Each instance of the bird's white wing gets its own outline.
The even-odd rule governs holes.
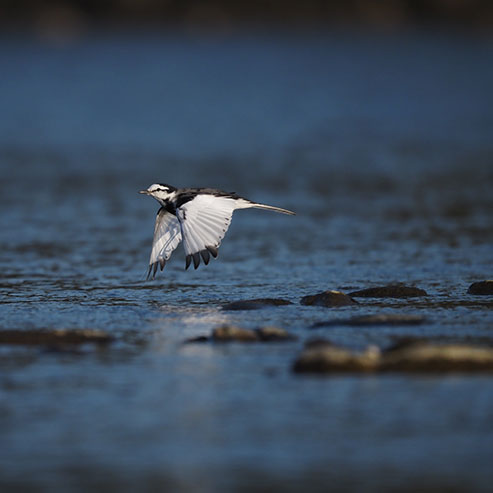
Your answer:
[[[152,248],[149,263],[149,269],[147,277],[154,278],[159,265],[162,271],[167,261],[182,239],[182,234],[180,224],[176,216],[168,212],[163,207],[158,210],[155,224]]]
[[[195,270],[200,264],[201,257],[206,266],[209,262],[211,254],[216,259],[218,252],[218,248],[231,222],[233,212],[239,205],[236,199],[225,196],[218,196],[206,194],[199,194],[194,198],[177,208],[177,216],[181,225],[183,240],[186,256],[186,268],[188,268],[193,258]]]

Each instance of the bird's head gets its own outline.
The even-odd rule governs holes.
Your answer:
[[[151,196],[160,202],[168,200],[176,190],[176,188],[166,184],[151,184],[146,190],[142,190],[138,193],[145,194]]]

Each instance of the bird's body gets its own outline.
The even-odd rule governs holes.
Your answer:
[[[294,215],[289,210],[250,201],[236,194],[210,188],[183,188],[179,189],[165,184],[153,184],[147,189],[139,192],[153,197],[162,205],[158,211],[155,224],[153,242],[149,265],[148,277],[154,278],[159,265],[162,271],[175,248],[183,241],[186,257],[186,269],[193,262],[195,270],[200,264],[201,259],[207,266],[211,255],[216,258],[218,254],[218,248],[231,222],[232,214],[236,209],[257,208],[270,210],[281,213]]]

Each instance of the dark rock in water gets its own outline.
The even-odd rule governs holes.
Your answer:
[[[245,329],[233,326],[226,326],[219,327],[213,330],[211,336],[199,336],[186,340],[185,343],[221,342],[263,342],[286,341],[298,339],[297,337],[280,328],[274,327],[262,327],[254,330],[252,329]]]
[[[106,344],[115,340],[112,336],[104,332],[97,330],[87,330],[76,329],[72,330],[0,330],[0,344],[25,345],[61,345],[63,344],[70,345],[90,343]]]
[[[369,315],[357,316],[345,319],[333,320],[318,322],[312,325],[311,328],[315,328],[331,326],[373,326],[390,325],[394,326],[403,325],[420,325],[426,321],[425,317],[418,315],[392,314],[375,314],[373,315]]]
[[[382,353],[378,348],[370,346],[362,353],[353,352],[347,349],[328,345],[324,346],[309,347],[304,350],[293,365],[293,371],[303,373],[327,373],[350,372],[360,373],[377,372],[416,372],[431,373],[454,372],[493,372],[493,348],[461,344],[431,344],[423,340],[403,341]]]
[[[328,290],[317,294],[302,297],[300,301],[302,305],[321,306],[328,307],[337,307],[350,305],[358,303],[346,294],[339,291],[332,290]]]
[[[269,327],[264,327],[260,328],[255,331],[259,339],[260,340],[265,342],[276,341],[283,341],[294,340],[298,338],[291,334],[284,329],[275,327]]]
[[[288,300],[284,299],[272,298],[258,298],[260,299],[241,300],[225,304],[222,307],[223,310],[251,310],[263,308],[269,306],[278,306],[289,305],[293,303]]]
[[[370,347],[363,353],[359,354],[343,348],[330,345],[321,345],[323,346],[311,347],[304,350],[295,362],[293,366],[293,371],[299,373],[328,373],[351,372],[370,372],[375,371],[379,361],[380,353],[379,349],[375,347]]]
[[[418,341],[384,352],[379,367],[380,371],[426,372],[464,372],[493,371],[493,348],[468,345],[464,344],[449,344],[445,345],[431,344]]]
[[[203,335],[199,336],[198,336],[190,338],[184,341],[184,343],[188,344],[189,343],[200,343],[209,342],[210,340],[211,339],[207,336]]]
[[[472,284],[471,285],[468,290],[468,294],[479,295],[493,295],[493,280],[486,280],[484,281],[476,282]]]
[[[258,339],[257,335],[255,331],[250,329],[245,329],[233,326],[222,326],[214,329],[212,333],[211,340],[218,342],[228,342],[232,341],[249,342],[257,341]]]
[[[427,292],[419,288],[401,285],[389,285],[385,286],[377,287],[351,292],[349,296],[360,297],[393,298],[416,297],[427,296]]]

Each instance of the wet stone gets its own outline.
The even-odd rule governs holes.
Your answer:
[[[460,372],[493,371],[493,348],[461,344],[448,344],[444,345],[432,344],[417,341],[385,352],[382,359],[379,369],[385,371],[428,372]]]
[[[207,336],[201,335],[202,336],[198,336],[190,338],[185,341],[185,343],[203,343],[211,341],[209,340],[211,339]]]
[[[212,333],[211,340],[218,342],[227,342],[231,341],[250,342],[259,340],[255,331],[250,329],[245,329],[233,326],[222,326],[214,329]]]
[[[257,298],[259,299],[241,300],[236,301],[223,305],[222,308],[224,310],[230,310],[234,311],[239,310],[252,310],[264,308],[268,306],[280,306],[289,305],[293,303],[289,300],[278,298]]]
[[[309,295],[302,297],[300,303],[303,305],[315,306],[334,307],[346,306],[356,304],[358,303],[346,294],[339,291],[333,290],[328,290],[314,295]]]
[[[246,329],[234,326],[226,326],[219,327],[213,330],[210,336],[203,335],[185,340],[185,343],[223,342],[265,342],[286,341],[297,340],[296,336],[281,328],[268,326],[255,329]]]
[[[376,287],[355,291],[350,293],[349,296],[360,297],[391,298],[419,297],[423,296],[427,296],[427,292],[424,290],[416,287],[400,285],[387,285],[385,286]]]
[[[378,348],[371,346],[361,353],[355,352],[340,347],[325,345],[305,348],[293,365],[293,371],[300,373],[327,373],[350,372],[358,373],[379,372],[416,372],[429,373],[470,372],[493,372],[493,348],[462,344],[440,344],[430,343],[424,340],[401,341],[401,342],[382,353]]]
[[[476,282],[472,284],[471,285],[468,290],[468,294],[479,295],[493,295],[493,280],[486,280],[484,281]]]
[[[355,353],[347,349],[331,345],[320,345],[322,346],[309,347],[303,351],[293,366],[293,371],[297,373],[327,373],[350,372],[370,372],[375,371],[379,361],[380,355],[378,348],[371,346],[363,353]]]
[[[375,314],[371,315],[367,315],[351,317],[346,319],[340,319],[318,322],[312,325],[311,328],[315,328],[335,326],[380,326],[384,325],[389,326],[412,325],[418,325],[422,324],[428,320],[424,317],[419,315],[393,314]]]
[[[264,327],[260,328],[255,331],[259,339],[260,340],[265,342],[274,341],[283,341],[294,340],[298,338],[291,334],[284,329],[276,327],[272,327],[268,326],[269,327]]]
[[[102,331],[96,330],[82,330],[78,329],[76,330],[0,330],[0,344],[23,345],[60,345],[64,344],[71,345],[90,343],[105,344],[112,342],[114,338],[110,335]]]

